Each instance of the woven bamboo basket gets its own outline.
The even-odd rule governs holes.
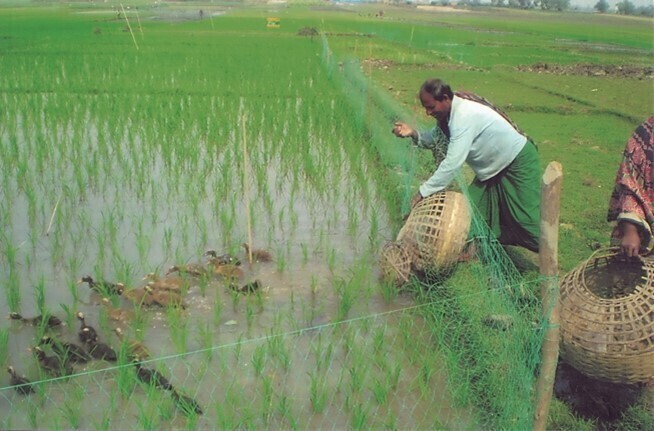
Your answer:
[[[568,363],[584,374],[607,382],[631,384],[648,381],[654,377],[654,258],[643,258],[627,261],[619,257],[616,248],[599,250],[563,278],[560,284],[561,326],[561,356]]]
[[[456,262],[465,245],[471,222],[471,216],[467,200],[461,193],[450,191],[434,194],[420,201],[412,210],[405,224],[397,236],[397,240],[402,242],[409,253],[414,268],[418,270],[437,270],[446,269]]]
[[[381,276],[384,281],[389,282],[399,287],[408,282],[411,270],[411,263],[410,256],[407,250],[401,242],[387,242],[383,247],[381,252],[380,261]]]

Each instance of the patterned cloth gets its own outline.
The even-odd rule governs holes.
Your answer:
[[[649,244],[648,248],[652,249],[652,230],[654,226],[654,115],[639,126],[627,142],[622,161],[616,176],[615,186],[610,199],[607,221],[618,221],[625,220],[638,225],[643,245]]]

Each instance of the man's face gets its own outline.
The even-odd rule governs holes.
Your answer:
[[[430,94],[423,92],[420,93],[420,98],[422,105],[425,109],[426,114],[435,118],[441,121],[448,121],[451,105],[451,101],[448,96],[444,96],[442,101],[437,100]]]

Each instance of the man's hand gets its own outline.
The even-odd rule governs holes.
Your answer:
[[[396,122],[393,127],[392,132],[395,136],[403,138],[409,137],[413,138],[417,138],[417,132],[411,127],[404,123],[400,122]]]
[[[411,208],[413,209],[423,198],[423,197],[419,191],[418,191],[416,195],[415,194],[411,201]]]

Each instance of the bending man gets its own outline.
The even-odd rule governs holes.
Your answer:
[[[438,79],[431,79],[424,82],[419,91],[419,97],[426,114],[436,119],[436,126],[430,131],[421,133],[404,123],[395,123],[393,133],[399,137],[411,137],[416,145],[433,149],[441,145],[447,145],[445,157],[430,178],[422,184],[411,202],[412,207],[425,197],[445,189],[451,182],[465,161],[477,175],[468,190],[471,202],[485,219],[494,235],[502,244],[522,246],[534,252],[538,251],[540,219],[540,164],[538,152],[534,144],[506,115],[483,98],[467,92],[453,92],[449,85]]]

